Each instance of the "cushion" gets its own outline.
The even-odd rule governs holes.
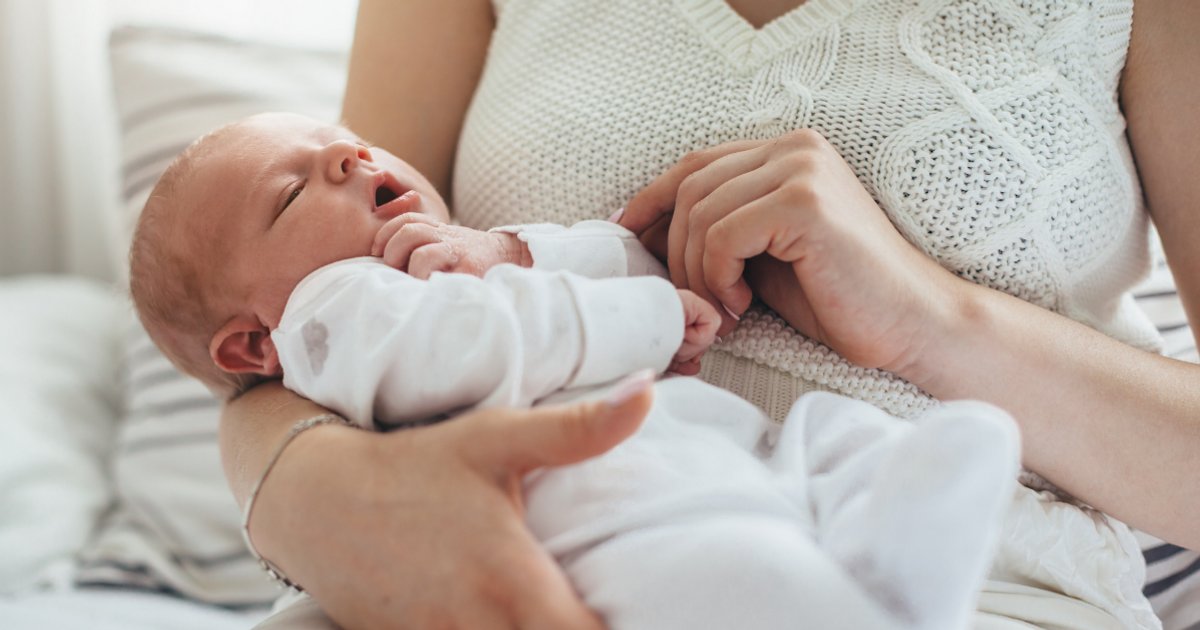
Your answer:
[[[105,465],[117,410],[120,322],[129,316],[120,297],[107,288],[83,279],[45,276],[0,281],[0,367],[0,490],[0,593],[32,586],[47,566],[65,566],[84,545],[100,512],[109,504],[111,494]]]
[[[1136,302],[1149,317],[1163,338],[1163,355],[1194,363],[1200,363],[1200,356],[1197,352],[1197,345],[1190,328],[1176,288],[1174,279],[1165,259],[1157,234],[1153,234],[1152,242],[1152,256],[1154,261],[1151,273],[1133,292]]]
[[[216,439],[219,404],[200,383],[176,371],[151,342],[135,317],[127,320],[124,347],[127,409],[118,430],[112,466],[118,503],[85,553],[77,579],[80,585],[133,587],[176,594],[229,607],[251,607],[269,602],[279,593],[246,551],[240,532],[240,516],[222,473]],[[127,251],[131,230],[154,182],[176,154],[201,135],[222,124],[262,111],[288,110],[335,122],[345,77],[346,53],[240,41],[182,30],[147,27],[125,27],[114,31],[109,44],[120,131],[124,234],[117,250]]]
[[[1200,554],[1163,541],[1142,532],[1137,533],[1147,565],[1147,579],[1145,591],[1166,629],[1187,628],[1192,629],[1200,627]],[[1135,298],[1164,338],[1163,353],[1167,356],[1194,363],[1200,363],[1197,346],[1175,287],[1174,280],[1158,245],[1158,240],[1154,238],[1155,252],[1155,264],[1151,275],[1134,292]]]

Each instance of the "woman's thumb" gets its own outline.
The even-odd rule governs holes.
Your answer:
[[[637,431],[649,410],[653,399],[653,370],[643,370],[629,376],[616,384],[605,399],[562,405],[547,406],[525,411],[513,410],[492,422],[479,442],[481,463],[490,464],[507,472],[521,474],[540,467],[566,465],[594,457],[608,451]]]

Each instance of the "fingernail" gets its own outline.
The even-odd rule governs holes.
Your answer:
[[[615,223],[619,222],[623,215],[625,210],[624,206],[613,213],[606,221]]]
[[[605,399],[606,404],[612,407],[617,407],[623,404],[647,388],[654,378],[655,372],[650,369],[643,369],[632,374],[619,381]]]
[[[731,317],[736,321],[740,321],[740,316],[734,312],[726,305],[722,304],[722,306],[726,312]]]

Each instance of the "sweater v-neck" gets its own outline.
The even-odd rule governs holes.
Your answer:
[[[726,0],[675,0],[677,6],[701,36],[736,69],[745,71],[756,69],[781,52],[794,48],[795,44],[822,30],[851,11],[858,0],[808,0],[758,28],[754,26],[731,7]]]

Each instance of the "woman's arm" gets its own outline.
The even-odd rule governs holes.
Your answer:
[[[995,292],[974,290],[962,303],[959,333],[913,368],[916,380],[937,395],[982,397],[1002,403],[1018,416],[1025,432],[1026,458],[1031,467],[1127,522],[1185,546],[1200,548],[1200,411],[1200,367],[1134,350],[1073,322]],[[1121,88],[1122,104],[1148,206],[1158,228],[1194,332],[1200,332],[1200,141],[1200,38],[1200,5],[1159,0],[1138,0],[1135,6],[1132,40]],[[970,360],[972,352],[987,360]]]
[[[610,400],[530,410],[483,410],[430,427],[380,434],[337,425],[324,425],[301,433],[288,445],[260,489],[249,528],[256,548],[314,596],[331,617],[345,628],[466,628],[486,630],[508,628],[600,630],[602,626],[580,602],[554,562],[538,545],[524,525],[520,496],[522,475],[537,467],[569,464],[602,453],[633,433],[649,408],[652,396],[649,379],[629,383]],[[221,421],[221,446],[226,472],[239,504],[243,505],[273,451],[293,423],[324,411],[272,382],[257,387],[226,406]]]
[[[383,147],[415,166],[431,181],[446,200],[451,202],[451,176],[458,137],[467,109],[480,78],[495,21],[490,0],[360,0],[342,115],[347,125],[364,138]]]
[[[1200,63],[1200,4],[1193,2],[1178,3],[1167,0],[1138,0],[1135,8],[1133,37],[1121,85],[1121,101],[1147,204],[1158,230],[1194,333],[1200,336],[1200,75],[1197,70]]]
[[[672,279],[740,312],[749,304],[750,288],[800,331],[825,343],[856,364],[893,370],[938,398],[981,398],[1009,410],[1021,423],[1026,464],[1070,492],[1133,525],[1183,545],[1200,546],[1200,473],[1194,463],[1200,454],[1200,368],[1131,348],[1069,319],[953,276],[904,242],[834,149],[816,133],[803,130],[769,142],[732,143],[690,155],[629,202],[620,223],[640,233],[672,211],[668,248]],[[1194,325],[1200,330],[1200,228],[1198,167],[1200,78],[1194,71],[1200,64],[1200,9],[1158,0],[1139,0],[1134,19],[1133,44],[1123,83],[1123,99],[1145,190]]]

